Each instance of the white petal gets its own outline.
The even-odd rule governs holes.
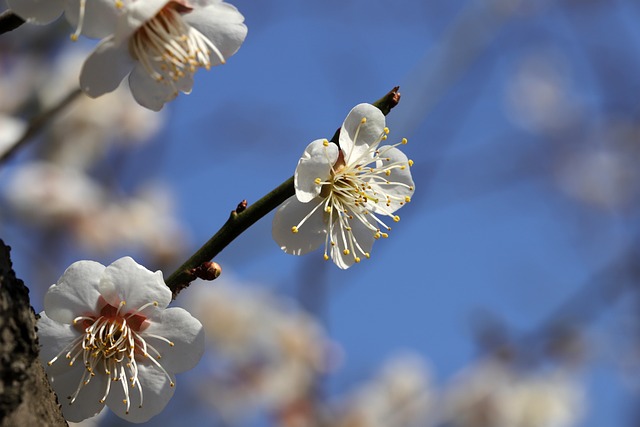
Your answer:
[[[131,1],[121,12],[116,27],[115,39],[119,42],[126,42],[131,35],[139,28],[156,15],[165,7],[170,0],[145,0],[141,1]]]
[[[333,227],[332,240],[336,245],[331,247],[331,258],[338,267],[345,270],[355,263],[355,256],[363,257],[361,253],[348,245],[348,237],[347,240],[347,245],[345,245],[344,240],[342,236],[340,227]],[[354,238],[365,253],[370,253],[375,240],[374,231],[369,228],[359,220],[355,219],[349,222]],[[343,254],[345,249],[349,249],[350,253],[347,255]]]
[[[64,0],[7,0],[7,4],[10,10],[11,10],[20,17],[31,23],[41,25],[48,24],[58,18],[64,12]]]
[[[56,375],[49,375],[49,379],[52,386],[57,395],[64,416],[67,421],[78,422],[95,415],[101,411],[105,405],[99,402],[103,396],[106,389],[107,377],[101,374],[97,374],[91,378],[89,384],[83,385],[73,404],[69,404],[70,400],[68,397],[74,394],[81,381],[85,368],[81,360],[72,369],[64,373]]]
[[[132,312],[143,305],[154,301],[158,302],[158,308],[165,308],[171,300],[172,293],[163,281],[162,271],[152,272],[137,263],[130,257],[122,257],[106,267],[99,285],[99,291],[108,303],[117,308],[122,301],[126,302],[125,312]]]
[[[287,253],[295,255],[303,255],[316,249],[325,241],[326,231],[326,227],[323,216],[324,212],[320,206],[305,222],[299,229],[297,233],[293,233],[291,228],[299,223],[315,206],[324,201],[319,198],[313,200],[308,203],[301,203],[294,195],[284,202],[275,213],[272,228],[272,235],[277,244]]]
[[[175,98],[178,94],[178,90],[169,84],[157,81],[150,77],[142,65],[137,64],[129,77],[129,85],[134,98],[141,105],[153,111],[160,111],[163,107],[165,103]]]
[[[86,7],[83,21],[82,34],[88,37],[95,38],[102,38],[114,33],[119,13],[114,0],[90,0],[86,2]],[[73,28],[77,28],[80,8],[80,0],[66,0],[65,17]]]
[[[400,150],[395,147],[389,146],[382,146],[379,150],[383,159],[376,162],[376,168],[383,168],[387,165],[393,163],[401,163],[405,165],[404,169],[397,168],[391,169],[391,174],[385,177],[389,182],[398,184],[382,185],[384,184],[370,182],[373,191],[386,194],[400,198],[401,200],[392,200],[390,206],[386,206],[386,200],[380,199],[379,206],[383,206],[383,211],[389,212],[393,212],[403,206],[400,202],[406,197],[411,197],[414,191],[414,182],[412,178],[407,156]],[[370,203],[370,208],[375,212],[382,212],[376,206],[376,204]]]
[[[160,311],[150,319],[150,325],[141,334],[146,341],[154,346],[160,353],[162,357],[159,361],[166,370],[173,373],[180,373],[195,367],[204,353],[204,330],[202,324],[187,311],[177,306]],[[173,342],[173,347],[161,340],[149,336],[149,334],[161,336]]]
[[[57,283],[51,286],[44,297],[44,308],[48,317],[58,322],[71,324],[76,317],[87,314],[96,313],[98,309],[98,302],[100,297],[99,288],[100,279],[105,270],[105,266],[93,261],[78,261],[67,268]]]
[[[83,91],[93,99],[107,93],[114,91],[120,84],[124,78],[131,70],[133,66],[133,62],[128,52],[127,44],[117,44],[114,40],[112,36],[103,40],[90,55],[83,65],[80,76],[80,85]]]
[[[363,103],[356,106],[351,110],[344,122],[340,131],[339,142],[340,148],[345,152],[345,160],[347,164],[368,164],[372,157],[367,153],[378,144],[383,133],[386,121],[382,112],[377,108],[370,104]],[[367,121],[363,124],[362,122],[363,118]]]
[[[132,388],[127,384],[124,385],[129,387],[130,409],[128,414],[126,414],[126,406],[123,402],[125,395],[123,391],[123,386],[120,382],[112,384],[112,388],[107,400],[108,407],[117,415],[125,420],[135,423],[141,423],[160,413],[174,394],[175,388],[170,386],[170,381],[165,374],[154,365],[148,364],[138,363],[138,379],[140,380],[143,396],[143,401],[142,408],[140,408],[140,397],[138,387]],[[175,378],[171,375],[171,381],[175,382]]]
[[[243,23],[244,19],[243,15],[233,6],[229,4],[220,2],[208,2],[209,4],[203,7],[196,8],[191,12],[184,15],[184,21],[200,32],[212,42],[220,52],[225,60],[237,52],[244,41],[248,31],[246,25]],[[221,62],[218,56],[214,52],[211,56],[212,65],[219,65]]]
[[[296,168],[294,176],[294,184],[298,200],[305,203],[311,200],[319,195],[321,190],[321,184],[318,184],[314,181],[318,178],[322,181],[326,181],[331,175],[331,170],[337,159],[339,150],[336,144],[330,143],[325,147],[324,140],[319,139],[312,142],[307,146]]]
[[[81,333],[74,327],[69,324],[64,324],[53,320],[46,316],[46,312],[40,312],[40,317],[37,322],[37,331],[40,348],[39,356],[49,375],[63,373],[71,369],[75,369],[78,367],[69,366],[69,362],[64,355],[71,349],[66,349],[73,341],[81,336]],[[63,350],[67,350],[50,367],[47,363],[60,354]],[[82,367],[82,359],[77,362]]]

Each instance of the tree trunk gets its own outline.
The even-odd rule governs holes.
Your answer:
[[[36,315],[31,307],[27,288],[22,281],[16,278],[10,259],[10,248],[0,239],[0,427],[33,426],[68,426],[62,415],[56,396],[49,385],[42,365],[38,358],[38,341],[36,333]]]

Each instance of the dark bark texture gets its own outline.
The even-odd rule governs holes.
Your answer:
[[[30,304],[29,291],[22,281],[17,278],[12,268],[10,257],[10,248],[0,239],[0,427],[41,426],[68,426],[62,415],[58,402],[48,382],[43,367],[38,359],[38,342],[36,332],[36,316]]]

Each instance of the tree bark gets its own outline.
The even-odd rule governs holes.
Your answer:
[[[31,426],[68,426],[62,415],[56,396],[49,384],[43,367],[38,358],[38,341],[36,333],[36,315],[30,304],[28,289],[21,280],[17,278],[12,268],[10,257],[10,248],[0,239],[0,427]]]

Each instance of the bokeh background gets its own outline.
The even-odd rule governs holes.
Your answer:
[[[193,284],[175,302],[192,310],[208,330],[208,351],[196,370],[178,376],[177,393],[165,411],[148,425],[402,427],[493,427],[638,426],[640,261],[638,250],[640,183],[640,4],[633,0],[366,0],[308,2],[235,0],[250,30],[243,46],[225,65],[197,73],[193,92],[167,104],[160,114],[136,106],[126,88],[98,100],[78,99],[0,167],[0,237],[11,246],[15,269],[30,287],[33,307],[40,312],[45,290],[77,259],[92,259],[107,264],[126,254],[167,276],[216,231],[242,199],[252,203],[292,175],[299,156],[311,140],[331,136],[354,105],[376,100],[398,85],[402,100],[387,118],[391,141],[409,138],[403,150],[414,162],[415,194],[387,239],[375,243],[371,258],[343,272],[317,252],[300,258],[284,254],[271,238],[271,212],[216,257],[224,272],[216,282]],[[0,37],[0,147],[8,146],[27,129],[32,118],[55,105],[77,85],[78,68],[96,41],[69,42],[70,27],[61,20],[45,28],[27,25]],[[105,412],[90,425],[115,426],[128,424]]]

